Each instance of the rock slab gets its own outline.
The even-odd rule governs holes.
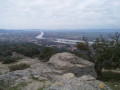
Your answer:
[[[20,82],[27,81],[28,81],[34,78],[35,79],[42,81],[50,82],[48,83],[50,84],[45,85],[44,90],[112,90],[102,82],[97,80],[96,79],[97,76],[94,67],[94,63],[88,61],[69,53],[65,52],[64,53],[60,53],[53,55],[50,59],[48,63],[45,63],[38,61],[36,63],[32,63],[30,68],[23,70],[19,70],[2,75],[0,75],[0,79],[4,79],[5,82],[16,81],[12,83],[19,84]],[[29,89],[32,90],[34,89]]]

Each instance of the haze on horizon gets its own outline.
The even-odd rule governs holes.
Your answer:
[[[0,29],[43,29],[94,29],[92,28],[101,29],[120,29],[120,0],[0,0]]]

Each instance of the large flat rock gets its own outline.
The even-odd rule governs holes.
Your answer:
[[[94,63],[88,61],[76,56],[73,54],[71,54],[66,52],[64,53],[60,53],[53,55],[50,59],[48,63],[52,65],[55,69],[62,70],[66,71],[65,72],[65,73],[69,73],[70,72],[75,74],[75,76],[80,77],[84,75],[91,75],[95,77],[96,77],[96,73],[94,67]]]

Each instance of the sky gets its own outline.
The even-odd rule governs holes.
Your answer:
[[[0,0],[0,29],[120,29],[120,0]]]

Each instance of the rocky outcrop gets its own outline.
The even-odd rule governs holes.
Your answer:
[[[36,61],[36,63],[31,64],[30,62],[31,67],[25,70],[20,70],[12,72],[6,73],[8,74],[0,75],[0,78],[4,79],[5,82],[9,81],[7,80],[15,81],[15,84],[17,84],[24,81],[28,81],[33,78],[41,81],[44,80],[50,83],[46,85],[45,86],[44,90],[111,90],[110,88],[100,81],[96,80],[96,75],[94,67],[94,63],[92,63],[76,56],[72,54],[68,53],[64,52],[66,53],[59,53],[55,55],[53,55],[50,59],[48,63],[45,63]],[[31,61],[33,62],[33,60]],[[31,90],[33,90],[32,88]]]
[[[64,52],[66,53],[59,53],[55,55],[53,55],[50,59],[48,63],[52,65],[55,69],[60,70],[64,70],[65,73],[75,73],[73,74],[77,77],[80,77],[84,75],[91,75],[95,77],[96,77],[95,69],[94,68],[94,64],[93,63],[86,60],[83,60],[83,59],[72,54],[68,53]]]
[[[93,77],[89,75],[85,75],[81,77],[78,77],[80,78],[75,77],[73,73],[68,73],[66,74],[65,74],[61,76],[57,77],[56,81],[49,86],[50,87],[43,89],[46,90],[112,90],[110,88],[100,81],[97,80]]]

